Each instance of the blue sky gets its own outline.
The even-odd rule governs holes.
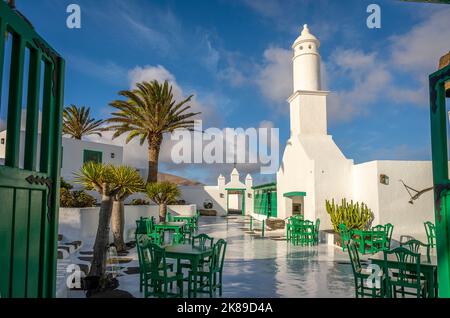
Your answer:
[[[430,145],[427,76],[436,69],[439,57],[450,50],[450,6],[392,1],[338,0],[263,0],[192,0],[147,1],[141,0],[69,0],[17,0],[17,6],[33,23],[35,27],[67,60],[65,104],[89,105],[97,118],[106,118],[111,110],[108,103],[117,98],[117,91],[131,87],[133,81],[140,78],[170,79],[180,95],[195,94],[194,107],[203,112],[204,125],[218,127],[257,127],[268,124],[280,128],[280,150],[289,136],[289,109],[286,100],[292,92],[290,57],[290,47],[306,22],[321,42],[321,54],[323,62],[323,85],[332,92],[328,102],[329,132],[347,157],[354,159],[356,163],[377,159],[430,160]],[[214,180],[219,172],[229,174],[230,166],[205,167],[201,166],[178,167],[167,163],[162,166],[164,171],[207,182]],[[80,4],[82,12],[82,27],[79,31],[66,28],[66,7],[71,3]],[[366,8],[371,2],[381,5],[382,29],[368,29],[366,25]],[[275,179],[271,175],[256,178],[260,181]],[[240,167],[245,171],[257,174],[252,167]],[[146,152],[143,148],[140,157],[145,160]]]

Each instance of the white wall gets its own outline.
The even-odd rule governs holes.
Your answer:
[[[107,144],[71,139],[63,137],[62,141],[63,151],[63,159],[61,172],[61,176],[65,179],[69,181],[74,178],[73,173],[79,171],[83,164],[84,150],[89,150],[102,152],[102,162],[117,165],[121,165],[123,162],[123,147]],[[112,158],[112,154],[114,154],[114,158]]]
[[[431,161],[375,161],[354,166],[354,178],[355,200],[364,201],[373,211],[375,215],[375,220],[374,225],[390,223],[394,225],[393,237],[398,240],[401,235],[410,235],[415,237],[420,240],[426,241],[426,235],[423,223],[427,221],[435,222],[434,213],[434,206],[433,191],[429,191],[425,193],[418,199],[414,201],[414,204],[409,204],[410,196],[404,186],[399,180],[403,180],[407,185],[417,190],[422,190],[433,186],[432,171],[432,165]],[[381,184],[379,180],[381,174],[386,174],[389,178],[389,185]]]
[[[103,163],[110,163],[115,165],[119,165],[123,163],[123,147],[107,144],[99,143],[82,140],[83,141],[62,137],[62,141],[63,153],[61,175],[63,178],[69,181],[74,178],[73,173],[79,171],[83,164],[83,160],[84,150],[90,150],[102,152],[102,157]],[[25,143],[25,131],[21,131],[20,144],[20,152],[19,150],[20,157],[19,166],[23,168]],[[38,134],[37,157],[37,164],[39,165],[41,134]],[[5,145],[0,145],[0,159],[5,158]],[[2,131],[0,134],[0,138],[6,138],[6,131]],[[110,158],[112,154],[114,154],[114,158]]]
[[[213,209],[217,211],[218,215],[226,215],[227,211],[226,210],[227,201],[226,196],[226,191],[220,191],[218,186],[179,186],[181,193],[181,198],[186,201],[186,204],[193,204],[197,205],[199,209],[204,209],[203,205],[206,200],[210,200],[213,204]],[[220,194],[223,194],[223,198],[221,198]]]
[[[373,225],[380,224],[379,209],[379,191],[378,183],[379,185],[378,166],[377,161],[372,161],[353,166],[353,195],[352,197],[354,201],[363,202],[374,212],[374,217]],[[350,198],[346,198],[349,200]]]

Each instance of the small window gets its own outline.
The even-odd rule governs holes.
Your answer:
[[[313,46],[309,45],[309,49],[312,49],[312,47]]]
[[[300,46],[300,50],[303,50],[303,46]]]
[[[0,140],[1,145],[4,145],[5,143],[5,138],[1,138],[1,142]]]
[[[114,159],[115,157],[115,153],[111,153],[111,159]]]
[[[91,162],[98,163],[102,163],[102,152],[88,150],[84,150],[83,163]]]

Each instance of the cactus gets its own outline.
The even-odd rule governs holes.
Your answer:
[[[356,202],[356,205],[352,200],[348,203],[345,198],[341,200],[341,205],[335,203],[334,198],[332,201],[326,200],[326,211],[330,216],[334,231],[338,233],[340,224],[344,223],[348,229],[360,229],[364,230],[369,228],[373,220],[374,216],[372,211],[368,207],[365,203],[361,202],[362,203]]]

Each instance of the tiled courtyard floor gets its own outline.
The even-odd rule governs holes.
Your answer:
[[[220,217],[201,217],[199,233],[205,233],[217,239],[222,238],[228,242],[224,271],[224,278],[223,297],[267,297],[271,298],[286,297],[354,297],[352,269],[348,261],[348,256],[341,249],[323,244],[315,247],[307,247],[293,246],[285,241],[283,231],[266,232],[266,238],[261,238],[260,232],[253,233],[248,230],[248,222],[239,216],[230,216],[226,218]],[[130,275],[123,273],[119,278],[120,285],[119,289],[129,291],[135,298],[144,296],[139,292],[139,274]],[[121,266],[138,267],[136,250],[132,249],[126,257],[134,260]],[[83,293],[79,291],[68,291],[68,297],[84,297]]]

